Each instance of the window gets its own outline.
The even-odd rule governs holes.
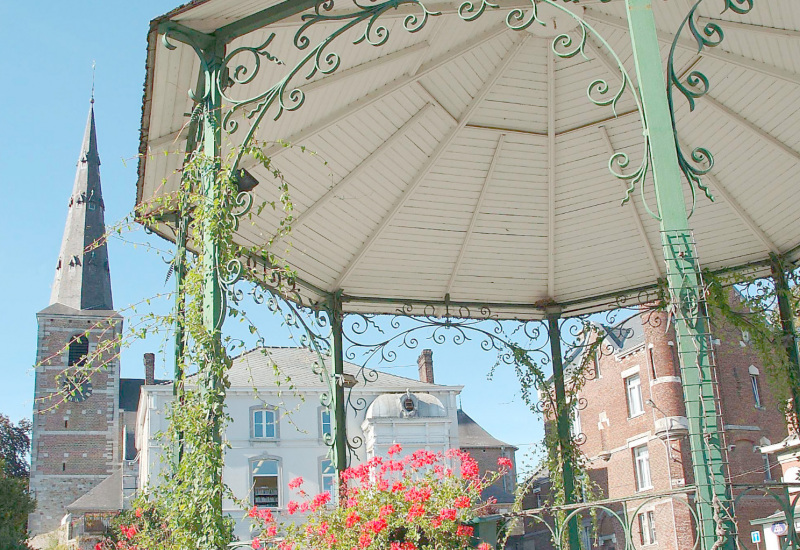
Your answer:
[[[88,534],[104,534],[108,532],[110,525],[110,518],[108,515],[97,513],[86,513],[83,518],[84,522],[84,532]]]
[[[337,473],[332,461],[328,459],[321,460],[321,492],[328,492],[331,496],[331,501],[335,502],[337,495],[336,485]]]
[[[252,409],[252,437],[255,439],[273,439],[277,437],[276,412],[274,408],[268,409],[264,408]]]
[[[646,444],[633,448],[633,454],[636,482],[638,491],[652,489],[649,460],[649,451]]]
[[[279,505],[279,465],[277,460],[271,459],[260,459],[253,462],[251,468],[252,476],[253,498],[253,505],[261,507],[277,508]]]
[[[754,399],[754,404],[756,408],[762,408],[762,404],[760,396],[758,377],[760,373],[757,367],[751,365],[749,368],[749,373],[751,381],[751,385]]]
[[[73,339],[68,348],[68,366],[76,365],[80,366],[84,364],[89,350],[89,344],[88,339],[84,334]]]
[[[330,409],[324,407],[320,409],[320,424],[321,434],[323,439],[327,436],[333,435],[332,434],[331,414]]]
[[[673,372],[675,376],[680,376],[681,369],[680,358],[679,353],[677,347],[674,342],[671,341],[667,343],[671,347],[673,359]]]
[[[571,434],[572,438],[576,440],[580,438],[582,431],[580,412],[576,406],[573,406],[571,413],[571,426],[570,424]]]
[[[773,479],[771,472],[771,468],[770,464],[769,457],[767,454],[763,454],[764,468],[765,478],[764,476],[765,481],[772,481]]]
[[[582,536],[583,547],[588,550],[592,546],[591,542],[592,536],[592,525],[583,525]]]
[[[641,545],[651,545],[656,544],[656,531],[654,510],[649,510],[638,515],[641,538]]]
[[[651,380],[655,380],[657,377],[655,365],[654,354],[654,349],[652,343],[648,349],[648,359],[649,363]]]
[[[640,376],[636,374],[625,379],[629,418],[637,416],[644,413],[642,397]]]
[[[602,378],[601,369],[598,355],[596,354],[600,352],[596,352],[593,358],[594,378],[598,379]]]

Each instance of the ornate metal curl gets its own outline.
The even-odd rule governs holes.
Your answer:
[[[690,215],[694,212],[696,205],[696,190],[701,190],[709,200],[714,201],[714,197],[709,188],[702,183],[702,177],[709,173],[714,165],[714,157],[706,147],[695,147],[687,157],[684,153],[678,135],[675,111],[674,90],[678,90],[688,102],[690,111],[695,111],[696,100],[706,95],[710,90],[710,81],[704,73],[693,68],[685,75],[678,75],[675,70],[674,59],[676,49],[684,29],[688,28],[697,45],[698,55],[705,49],[719,46],[724,41],[724,33],[720,25],[712,21],[699,28],[697,21],[697,9],[704,0],[697,0],[682,22],[671,44],[668,60],[668,79],[667,92],[675,142],[680,167],[688,181],[692,194],[692,206]],[[724,0],[723,13],[729,9],[740,15],[748,14],[753,9],[753,0]]]

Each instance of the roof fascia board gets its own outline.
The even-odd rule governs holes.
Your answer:
[[[290,17],[308,9],[312,8],[317,4],[317,0],[287,0],[283,2],[260,11],[217,29],[214,34],[224,43],[228,43],[237,38],[249,33],[263,28],[269,25]]]

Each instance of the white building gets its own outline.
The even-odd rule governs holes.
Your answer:
[[[331,414],[320,403],[320,396],[327,389],[312,369],[316,355],[303,348],[266,348],[247,352],[235,360],[229,375],[231,384],[226,401],[227,410],[233,421],[228,424],[225,436],[230,447],[226,454],[223,478],[237,498],[282,512],[291,498],[287,482],[298,476],[304,477],[306,492],[329,490],[335,481],[335,472],[327,456],[328,449],[323,436],[331,430]],[[379,372],[375,381],[365,384],[361,378],[352,393],[352,403],[359,402],[363,408],[354,413],[348,406],[346,430],[351,441],[361,438],[363,445],[357,452],[359,462],[375,455],[385,455],[390,445],[400,443],[406,451],[422,448],[437,452],[459,447],[459,419],[457,397],[463,387],[433,384],[432,353],[426,349],[419,358],[421,381]],[[155,435],[167,427],[165,415],[173,398],[171,384],[142,386],[136,427],[136,446],[140,453],[140,488],[157,480],[160,464],[160,442]],[[245,514],[231,501],[224,503],[225,511],[237,520],[236,535],[248,537],[249,521],[238,521]],[[294,390],[283,380],[279,390],[272,361],[279,366],[282,375],[290,377]],[[358,376],[359,366],[345,363],[345,373]],[[476,426],[470,418],[469,433],[476,434]],[[513,446],[503,444],[513,460]],[[499,442],[487,434],[495,447]],[[469,451],[475,452],[472,439]]]

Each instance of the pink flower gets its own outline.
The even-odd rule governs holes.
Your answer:
[[[453,508],[447,508],[441,510],[439,516],[440,519],[454,521],[457,515],[457,510]]]
[[[253,518],[257,517],[259,515],[259,511],[257,506],[253,506],[249,511],[248,513],[248,517]]]
[[[511,469],[513,466],[512,460],[506,457],[499,457],[497,461],[498,466],[502,468],[506,468]]]
[[[328,522],[323,521],[320,525],[317,532],[318,532],[319,536],[324,536],[327,532],[329,528],[329,526]]]
[[[267,536],[271,537],[275,537],[277,534],[277,526],[273,525],[267,528],[266,532]]]
[[[143,512],[142,508],[137,508],[135,511],[135,515],[137,518],[141,518],[143,513]]]
[[[363,549],[367,548],[371,543],[372,539],[369,534],[365,533],[363,533],[359,538],[359,547]]]
[[[402,451],[402,446],[396,443],[389,448],[388,453],[391,456],[398,453]]]
[[[260,550],[261,548],[261,546],[259,538],[255,537],[257,538],[254,538],[251,544],[251,547],[255,550]]]
[[[257,512],[258,517],[262,519],[264,522],[269,523],[273,522],[274,520],[273,516],[271,511],[267,509],[262,509]]]
[[[478,545],[477,550],[493,550],[493,548],[489,544],[484,542]]]
[[[388,503],[388,505],[381,506],[379,510],[379,516],[383,517],[384,516],[390,515],[394,513],[394,509],[392,505]]]
[[[297,512],[299,508],[299,504],[297,502],[293,501],[289,501],[287,505],[287,510],[289,515],[291,515]]]
[[[298,476],[290,481],[288,485],[289,489],[296,489],[300,487],[304,482],[303,478]]]

